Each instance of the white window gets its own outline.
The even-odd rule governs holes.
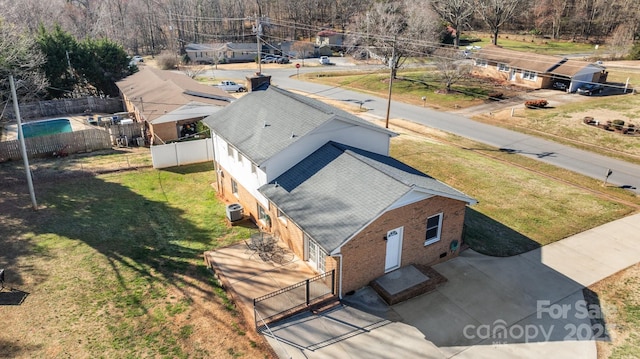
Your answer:
[[[441,231],[442,213],[435,215],[428,218],[426,224],[426,236],[424,245],[426,246],[439,241],[440,239]]]
[[[233,157],[234,155],[234,151],[233,147],[229,144],[227,144],[227,148],[228,156]]]
[[[232,192],[236,197],[240,196],[238,194],[238,186],[236,181],[232,179],[231,180],[231,184]]]
[[[527,80],[534,81],[535,81],[537,77],[537,73],[535,72],[524,70],[523,70],[522,74],[522,78]]]
[[[239,151],[237,154],[237,160],[241,165],[243,162],[243,157]]]
[[[487,60],[483,59],[475,59],[475,65],[481,67],[486,67],[487,65]]]
[[[257,208],[258,212],[258,219],[265,225],[270,226],[271,222],[270,217],[267,212],[263,207],[258,204]]]
[[[277,211],[277,216],[280,221],[286,226],[287,224],[287,219],[283,212],[279,209]]]
[[[498,71],[507,72],[509,72],[510,69],[508,65],[503,63],[499,63],[497,67]]]
[[[305,235],[305,240],[307,252],[306,259],[308,261],[312,268],[314,268],[320,273],[325,273],[326,269],[325,264],[327,254],[322,250],[318,244]]]

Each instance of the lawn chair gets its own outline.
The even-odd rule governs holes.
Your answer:
[[[252,242],[250,242],[246,240],[244,240],[244,242],[247,248],[245,251],[245,254],[247,254],[251,253],[250,258],[257,253],[258,249],[258,247]]]

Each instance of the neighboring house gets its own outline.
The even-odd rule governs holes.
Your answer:
[[[390,139],[395,133],[327,104],[271,86],[265,91],[257,91],[246,95],[203,121],[212,131],[216,183],[219,195],[230,203],[239,203],[247,214],[264,230],[275,234],[312,268],[319,273],[336,269],[336,285],[340,296],[365,286],[372,280],[402,266],[413,264],[431,265],[458,256],[461,240],[466,206],[475,200],[437,180],[388,156]]]
[[[472,53],[470,57],[474,60],[474,71],[476,75],[484,76],[534,89],[552,88],[554,82],[561,82],[565,84],[569,92],[574,92],[581,84],[594,82],[601,83],[606,82],[607,73],[604,67],[590,62],[570,59],[554,56],[528,53],[505,49],[498,46],[490,45]]]
[[[201,84],[184,74],[156,69],[149,66],[142,66],[140,71],[117,82],[126,110],[130,113],[134,113],[137,120],[143,123],[146,137],[150,144],[160,144],[175,140],[193,134],[195,130],[195,124],[203,118],[214,113],[230,103],[234,98],[216,87]]]
[[[216,44],[200,44],[190,43],[185,46],[185,51],[191,62],[197,64],[210,64],[223,63],[227,62],[225,57],[227,49],[227,44],[220,43]],[[255,57],[255,43],[253,49],[254,59]]]
[[[330,30],[323,30],[317,33],[316,38],[315,44],[319,47],[325,45],[332,47],[342,47],[344,38],[343,34]]]

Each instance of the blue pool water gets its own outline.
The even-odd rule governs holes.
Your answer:
[[[59,119],[53,119],[31,122],[22,124],[24,138],[28,138],[40,136],[44,136],[56,134],[61,133],[72,132],[71,124],[69,119],[61,118]]]

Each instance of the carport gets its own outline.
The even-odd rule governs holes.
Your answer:
[[[572,93],[576,91],[578,87],[585,83],[606,83],[608,73],[604,66],[592,63],[586,64],[582,61],[568,59],[568,60],[559,63],[557,67],[551,69],[549,73],[552,79],[552,83],[559,81],[565,83],[567,86],[567,91]]]

